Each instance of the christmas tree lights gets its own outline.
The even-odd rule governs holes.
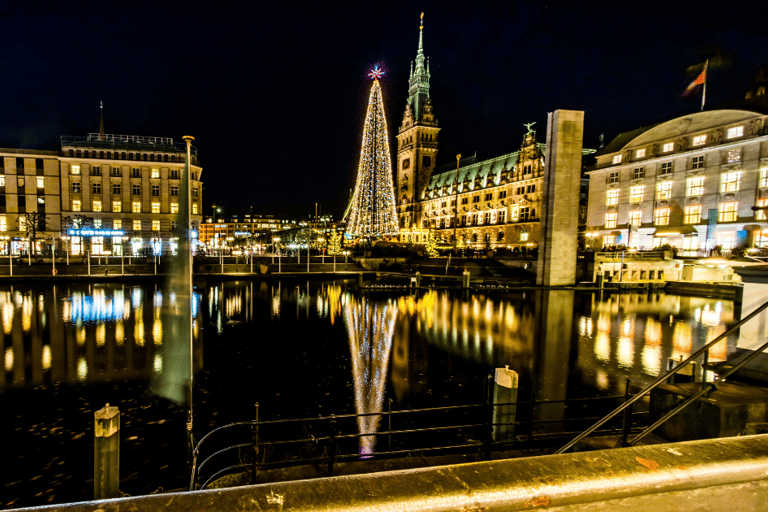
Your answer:
[[[397,234],[398,230],[388,134],[387,130],[381,89],[379,79],[384,72],[376,66],[369,75],[373,79],[363,131],[361,152],[355,189],[351,204],[347,228],[347,232],[363,236],[372,236]]]

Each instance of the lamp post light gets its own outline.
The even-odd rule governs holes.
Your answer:
[[[345,265],[347,264],[347,260],[348,256],[350,253],[350,251],[344,251],[343,253],[345,256]]]
[[[278,237],[274,237],[273,239],[274,251],[279,251],[278,249],[278,243],[280,242],[280,238]],[[281,253],[279,252],[278,253],[278,273],[281,273],[281,261],[280,256],[281,258]],[[273,256],[273,260],[274,262],[274,258]]]

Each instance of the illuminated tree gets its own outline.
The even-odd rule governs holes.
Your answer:
[[[425,249],[427,253],[430,257],[435,257],[439,255],[436,247],[437,245],[437,241],[435,237],[433,232],[430,231],[425,245]]]
[[[20,231],[25,231],[29,242],[30,252],[32,255],[36,254],[35,245],[38,231],[44,230],[47,217],[47,214],[36,212],[28,212],[19,214],[18,221]]]
[[[328,244],[328,254],[332,256],[342,254],[341,242],[342,236],[341,232],[337,231],[332,231],[327,242]]]
[[[347,228],[347,232],[363,236],[373,236],[394,234],[398,232],[389,143],[379,77],[384,73],[376,67],[369,75],[373,79],[362,137],[362,146],[355,189],[352,200]]]

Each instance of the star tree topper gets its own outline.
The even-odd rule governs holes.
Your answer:
[[[367,75],[373,79],[373,80],[377,80],[381,78],[381,76],[386,73],[383,70],[379,69],[378,65],[375,65],[374,69]]]

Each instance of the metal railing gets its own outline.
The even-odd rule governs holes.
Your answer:
[[[554,446],[578,432],[583,424],[598,418],[591,409],[631,398],[628,392],[623,395],[561,400],[538,400],[492,403],[490,374],[486,380],[483,403],[475,404],[392,411],[392,400],[387,401],[387,411],[370,413],[321,416],[311,418],[259,421],[256,403],[256,420],[231,423],[208,432],[192,449],[189,490],[205,489],[210,483],[225,475],[248,473],[248,483],[255,483],[257,473],[265,469],[303,465],[327,465],[327,474],[332,477],[339,462],[387,458],[416,454],[459,453],[481,453],[487,461],[495,449],[541,449]],[[632,422],[647,417],[647,412],[626,413],[621,421],[598,432],[599,435],[619,435],[625,442],[627,434],[641,430]],[[493,422],[494,407],[516,406],[517,416],[515,422]],[[562,417],[536,419],[536,407],[562,406]],[[514,426],[514,435],[505,440],[493,440],[493,429],[504,425]],[[377,425],[360,433],[360,424],[366,422]],[[374,449],[375,444],[386,445],[386,449]],[[361,449],[364,443],[369,449]]]
[[[709,352],[710,348],[734,333],[743,325],[768,308],[768,300],[730,328],[707,343],[665,374],[659,377],[636,394],[555,452],[559,454],[565,452],[619,414],[628,409],[635,403],[647,395],[658,386],[677,373],[700,356],[704,356],[701,390],[682,401],[675,407],[641,432],[629,442],[629,446],[635,444],[649,434],[659,426],[676,415],[700,397],[717,388],[717,384],[723,382],[732,374],[768,348],[768,341],[750,353],[740,361],[733,364],[731,368],[711,382],[706,382],[706,375]]]

